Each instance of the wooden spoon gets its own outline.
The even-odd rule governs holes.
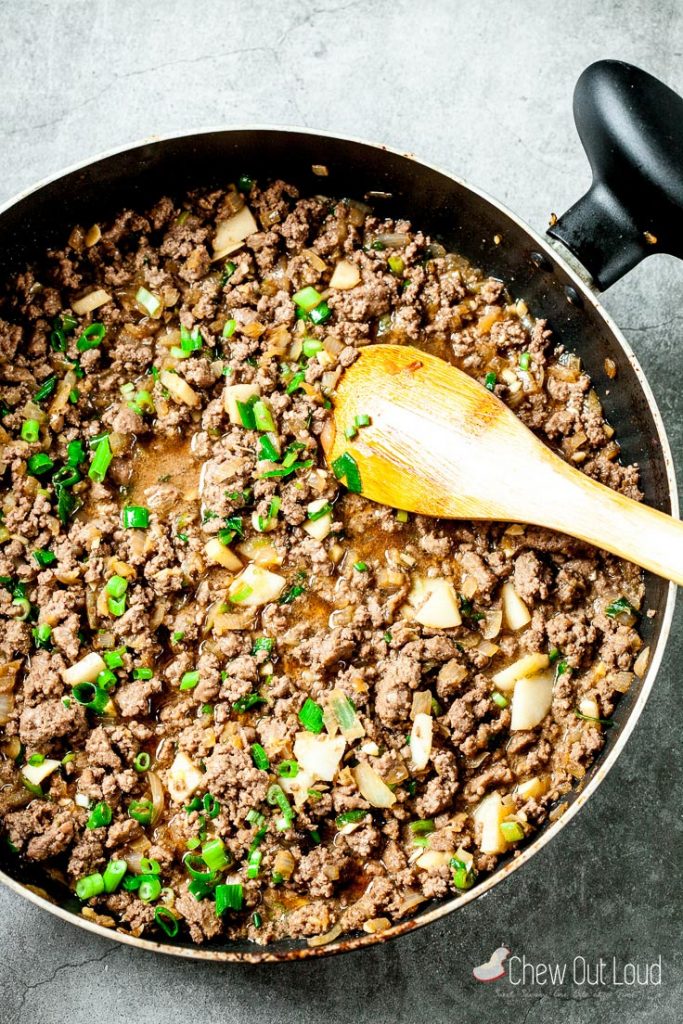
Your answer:
[[[447,362],[409,346],[380,345],[364,347],[356,361],[344,372],[334,399],[334,418],[322,439],[327,457],[339,476],[346,468],[335,461],[348,452],[358,466],[363,496],[395,508],[442,518],[525,522],[561,531],[626,559],[683,585],[683,523],[628,498],[589,478],[555,454],[528,429],[503,402],[472,378]],[[351,439],[357,417],[370,416],[371,424],[360,427]],[[345,483],[353,489],[353,480],[341,475]]]

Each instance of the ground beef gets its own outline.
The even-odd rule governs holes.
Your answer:
[[[88,906],[128,933],[162,936],[156,912],[159,897],[193,942],[267,941],[361,928],[374,918],[400,919],[417,893],[430,900],[458,892],[450,860],[459,849],[472,852],[471,883],[517,842],[486,850],[472,814],[483,799],[501,799],[531,834],[603,747],[601,725],[575,714],[582,700],[609,717],[639,652],[643,582],[637,569],[569,538],[522,524],[438,522],[380,507],[346,491],[326,465],[320,448],[332,390],[361,347],[378,341],[427,347],[489,385],[545,442],[595,478],[632,497],[640,497],[637,467],[622,465],[597,395],[580,365],[507,290],[400,219],[386,219],[354,201],[301,197],[293,185],[242,180],[235,186],[160,198],[149,211],[124,210],[84,245],[85,229],[74,227],[64,245],[9,282],[0,299],[0,364],[4,542],[0,550],[3,686],[13,694],[0,746],[0,822],[18,871],[31,860],[74,889],[78,880],[125,859],[128,875],[157,873],[164,892],[150,902],[128,887],[94,896]],[[550,711],[531,728],[513,730],[514,692],[497,693],[495,675],[529,653],[553,686]],[[443,629],[422,616],[426,586],[436,579],[458,605],[462,622]],[[258,228],[226,256],[214,252],[217,227],[247,205]],[[519,630],[508,628],[504,597],[511,585],[531,619]],[[72,314],[80,299],[101,287],[111,298],[88,315]],[[37,403],[41,412],[38,440],[22,438],[22,425]],[[90,479],[90,463],[101,450],[112,457],[102,482]],[[350,288],[329,287],[340,261],[358,282]],[[431,747],[420,759],[424,719],[432,725]],[[101,343],[83,351],[78,341],[87,327]],[[49,455],[52,467],[35,475],[36,454]],[[533,779],[532,797],[515,787]]]

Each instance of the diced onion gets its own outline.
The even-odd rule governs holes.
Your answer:
[[[167,772],[166,781],[166,787],[174,803],[185,803],[201,784],[204,777],[203,773],[190,759],[184,752],[179,751]]]
[[[35,786],[40,786],[45,779],[57,769],[60,767],[60,760],[45,759],[41,764],[37,765],[25,764],[21,769],[21,773],[29,782]]]
[[[94,682],[100,672],[106,670],[106,664],[101,656],[95,652],[91,652],[85,656],[76,663],[68,668],[62,671],[62,676],[66,684],[72,687],[80,683],[87,682]]]
[[[258,607],[278,599],[286,583],[286,579],[281,576],[254,564],[250,564],[234,579],[229,588],[228,593],[229,599],[243,607]]]
[[[425,578],[416,580],[411,591],[410,600],[414,608],[413,619],[421,624],[431,628],[452,628],[461,624],[459,605],[453,584],[449,580],[442,578]]]
[[[295,860],[289,849],[280,849],[276,854],[273,863],[273,873],[281,875],[284,880],[290,879],[295,867]]]
[[[554,674],[553,669],[517,680],[513,692],[510,731],[533,729],[544,719],[552,704]]]
[[[365,730],[348,698],[341,690],[334,688],[329,695],[328,704],[339,725],[342,734],[348,742],[365,737]]]
[[[373,807],[384,808],[391,807],[396,801],[396,797],[389,787],[385,784],[377,772],[369,764],[361,763],[351,770],[355,782],[361,794]]]
[[[344,290],[350,290],[360,283],[361,277],[358,265],[347,260],[342,260],[336,266],[328,286],[333,289]]]
[[[217,538],[211,538],[205,546],[205,554],[208,561],[212,563],[217,564],[231,571],[238,572],[243,568],[242,562],[234,552]]]
[[[506,626],[511,630],[516,631],[522,628],[530,622],[531,616],[525,603],[519,596],[511,583],[505,583],[502,588],[502,592],[503,615],[505,619]]]
[[[193,407],[197,407],[201,402],[201,397],[179,374],[170,372],[169,370],[162,370],[159,375],[160,382],[169,392],[171,396],[180,404],[184,404]]]
[[[437,869],[448,866],[453,855],[452,851],[429,850],[422,852],[415,862],[416,866],[423,870],[428,870]]]
[[[111,295],[103,289],[96,289],[80,299],[72,301],[72,309],[78,316],[82,316],[112,301]]]
[[[513,689],[517,681],[524,677],[532,675],[548,667],[549,659],[547,655],[539,652],[525,655],[506,668],[495,674],[491,679],[499,690],[507,692]]]
[[[334,737],[323,735],[317,735],[311,732],[303,731],[296,734],[293,750],[295,758],[303,770],[308,773],[317,780],[333,782],[346,748],[346,741],[343,736]]]
[[[152,807],[151,824],[154,825],[160,818],[164,810],[165,800],[164,787],[158,774],[154,771],[148,771],[146,777],[150,788],[152,799]]]
[[[415,720],[418,714],[422,713],[430,715],[432,708],[432,696],[429,690],[423,691],[415,691],[412,699],[411,716],[411,720]]]
[[[548,778],[543,776],[537,776],[519,784],[516,788],[516,795],[524,800],[537,799],[545,793],[549,789],[550,783]]]
[[[500,632],[502,624],[502,609],[495,609],[486,612],[480,626],[484,640],[492,640],[496,638]]]
[[[213,259],[219,259],[240,248],[243,242],[249,235],[258,232],[258,226],[249,208],[245,205],[234,215],[218,224],[216,234],[213,241],[214,254]]]
[[[633,668],[635,675],[639,678],[643,678],[647,669],[649,660],[650,650],[649,645],[641,651],[635,661]]]
[[[479,844],[481,852],[485,854],[497,854],[505,852],[507,848],[507,843],[500,829],[500,823],[508,813],[508,809],[504,807],[499,792],[494,792],[485,797],[473,812],[474,821],[481,829],[481,838]]]
[[[309,947],[318,947],[329,943],[337,939],[342,934],[342,927],[341,923],[338,923],[327,932],[307,939],[307,943]]]
[[[412,762],[415,769],[420,770],[424,769],[428,763],[432,747],[433,723],[430,714],[418,713],[415,717],[411,732],[411,740],[410,745]]]

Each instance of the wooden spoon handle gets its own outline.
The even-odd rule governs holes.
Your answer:
[[[545,466],[547,483],[542,504],[542,521],[537,523],[569,534],[641,566],[683,586],[683,523],[666,514],[631,499],[599,483],[550,454]]]

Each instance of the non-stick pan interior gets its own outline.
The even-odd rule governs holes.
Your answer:
[[[302,195],[322,194],[365,199],[379,212],[406,217],[449,248],[462,254],[487,273],[503,279],[514,297],[525,299],[533,315],[546,318],[556,339],[580,355],[593,380],[622,448],[624,462],[638,462],[646,502],[665,512],[672,512],[669,469],[659,438],[657,423],[637,371],[587,291],[582,291],[544,245],[535,240],[517,220],[462,183],[406,157],[370,145],[296,131],[249,129],[204,133],[150,143],[103,158],[32,191],[0,214],[0,280],[40,256],[47,246],[63,245],[73,225],[104,221],[124,206],[141,209],[162,195],[181,196],[185,190],[203,185],[224,185],[245,172],[260,179],[282,178],[298,185]],[[645,640],[655,650],[663,624],[669,584],[650,576],[647,588],[647,606],[657,614],[642,621]],[[617,725],[585,782],[592,778],[617,740],[638,698],[643,683],[638,683],[622,700],[615,716]],[[50,888],[42,876],[29,879],[18,865],[3,861],[2,868],[14,878]],[[301,943],[291,942],[268,948],[268,952],[295,955]],[[79,910],[64,891],[50,893],[60,905]],[[617,378],[610,381],[603,368],[606,356],[617,364]],[[235,953],[254,952],[254,946],[233,944],[216,948]],[[419,916],[449,901],[437,901],[420,907]],[[324,177],[314,174],[311,165],[325,165],[329,173]]]

